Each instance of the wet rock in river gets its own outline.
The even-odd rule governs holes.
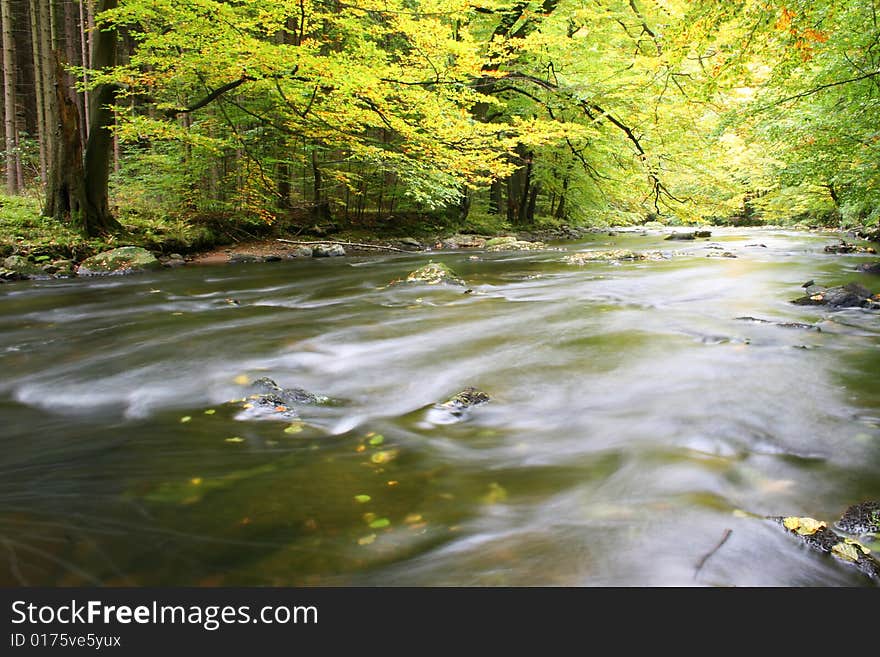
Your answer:
[[[850,506],[835,524],[836,528],[846,533],[861,536],[880,533],[880,502],[874,501],[868,501],[862,503]]]
[[[872,247],[867,247],[849,243],[844,240],[840,240],[840,244],[834,245],[828,245],[824,247],[824,252],[827,253],[837,254],[864,253],[875,254],[876,250]]]
[[[696,239],[696,234],[692,232],[673,232],[665,238],[665,240],[680,241],[685,241],[692,240]]]
[[[428,421],[437,424],[449,424],[461,421],[470,409],[488,403],[491,399],[488,394],[473,387],[467,387],[460,392],[443,402],[433,405],[428,414]]]
[[[807,546],[816,551],[831,555],[841,561],[854,566],[867,576],[880,582],[880,563],[871,555],[871,551],[855,540],[839,535],[827,527],[827,523],[809,517],[785,517],[771,518],[781,524],[788,532],[801,538]]]
[[[708,230],[698,230],[694,231],[694,237],[697,238],[709,238],[712,236],[712,232]]]
[[[283,388],[270,378],[262,377],[252,382],[251,387],[253,393],[242,399],[233,402],[244,410],[244,417],[253,418],[288,419],[294,419],[299,417],[294,405],[314,405],[327,403],[330,399],[320,395],[316,395],[300,388]]]
[[[867,263],[859,265],[859,270],[865,273],[874,274],[880,274],[880,262],[876,262],[872,263]]]
[[[420,250],[424,247],[419,241],[414,238],[410,237],[404,237],[396,240],[396,241],[402,248],[414,250]]]
[[[446,284],[459,285],[464,286],[465,282],[456,275],[449,267],[442,263],[431,262],[419,268],[408,274],[405,282],[412,283],[422,283],[431,285]]]
[[[798,305],[822,305],[837,308],[859,307],[875,309],[880,308],[880,300],[862,285],[855,283],[850,283],[846,285],[827,288],[816,285],[812,285],[806,288],[808,294],[791,302]]]
[[[161,263],[148,251],[139,247],[128,246],[114,249],[100,253],[87,259],[81,263],[77,269],[77,274],[81,276],[110,275],[120,275],[161,268]]]
[[[251,384],[253,389],[262,396],[269,397],[280,400],[286,404],[322,404],[328,402],[329,398],[322,395],[317,395],[300,388],[282,388],[273,380],[267,377],[262,377],[257,379]]]

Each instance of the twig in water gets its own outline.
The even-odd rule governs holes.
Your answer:
[[[709,552],[701,558],[697,565],[694,575],[694,579],[695,579],[705,564],[726,542],[732,533],[732,529],[726,529],[719,543]]]

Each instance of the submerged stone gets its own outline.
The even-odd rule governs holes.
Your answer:
[[[859,270],[865,273],[874,274],[880,274],[880,262],[873,263],[867,263],[859,265]]]
[[[696,239],[696,234],[692,232],[674,232],[667,236],[664,240],[683,241],[692,240]]]
[[[77,274],[81,276],[106,275],[120,275],[161,268],[161,264],[154,255],[145,249],[138,247],[129,246],[114,249],[100,253],[87,259],[81,263],[77,269]]]

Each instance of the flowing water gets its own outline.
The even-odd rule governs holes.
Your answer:
[[[538,252],[492,253],[468,251],[308,260],[221,267],[193,267],[126,277],[17,283],[0,290],[0,585],[410,585],[721,586],[870,585],[857,570],[808,549],[774,522],[751,515],[802,515],[833,521],[849,504],[880,497],[880,315],[859,309],[837,310],[791,305],[809,278],[826,285],[857,281],[877,290],[878,280],[855,270],[871,256],[823,254],[833,236],[755,229],[716,231],[711,241],[667,242],[661,234],[603,236]],[[301,419],[252,417],[242,406],[249,381],[263,376],[330,397],[333,403],[298,408]],[[663,261],[564,263],[562,250],[661,249],[676,253]],[[467,280],[471,293],[452,285],[390,285],[429,258],[448,264]],[[469,385],[493,398],[458,418],[433,407]],[[814,323],[821,331],[747,320]]]

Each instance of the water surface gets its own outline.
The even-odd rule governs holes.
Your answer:
[[[880,498],[880,317],[859,309],[836,311],[790,304],[809,278],[826,285],[857,281],[877,290],[877,279],[856,271],[870,256],[823,254],[831,236],[753,229],[716,231],[711,241],[667,242],[659,234],[602,236],[528,253],[443,252],[180,269],[127,277],[19,283],[0,287],[0,585],[299,585],[832,586],[869,584],[859,573],[802,546],[773,523],[746,515],[805,515],[833,521],[850,503]],[[298,408],[302,421],[249,418],[234,401],[250,393],[242,382],[262,377],[329,396],[333,404]],[[576,266],[561,261],[565,252],[611,248],[665,250],[669,259]],[[390,285],[429,258],[448,264],[467,280],[471,294],[456,286]],[[431,406],[472,385],[493,397],[458,421]],[[814,323],[821,331],[746,320]],[[729,529],[729,539],[699,567]]]

